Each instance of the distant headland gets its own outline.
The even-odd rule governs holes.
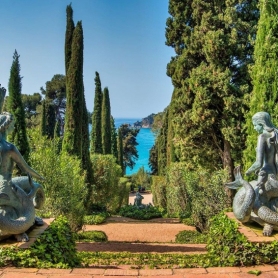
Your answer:
[[[137,121],[132,125],[136,128],[152,128],[153,122],[154,122],[154,118],[156,114],[153,113],[148,116],[144,118],[143,117],[141,121]]]

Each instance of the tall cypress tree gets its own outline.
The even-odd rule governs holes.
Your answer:
[[[92,121],[91,140],[91,144],[90,149],[91,153],[97,153],[102,154],[102,138],[101,134],[102,130],[101,122],[102,108],[102,93],[100,77],[98,72],[96,72],[95,83],[95,93],[94,104],[94,108],[92,116]]]
[[[56,123],[55,110],[53,104],[50,102],[45,102],[45,135],[49,138],[51,139],[54,138],[54,132]]]
[[[173,47],[177,54],[168,65],[167,73],[171,78],[175,89],[171,100],[169,118],[170,127],[174,132],[174,142],[175,155],[179,161],[183,161],[188,169],[195,169],[198,165],[210,170],[226,167],[232,179],[234,162],[240,162],[244,142],[243,133],[244,114],[247,108],[244,104],[244,96],[250,93],[252,87],[248,67],[252,62],[252,56],[253,50],[252,45],[255,34],[258,17],[257,0],[245,1],[234,0],[230,1],[176,0],[170,0],[169,11],[171,17],[167,20],[166,37],[166,44]],[[172,150],[168,144],[168,152]]]
[[[252,81],[254,86],[251,96],[248,100],[250,104],[250,111],[246,117],[247,135],[246,149],[244,152],[244,165],[245,169],[248,169],[254,161],[255,157],[255,151],[258,133],[254,131],[254,128],[252,122],[252,116],[257,112],[263,111],[268,112],[276,125],[278,125],[278,108],[277,104],[278,100],[278,81],[277,77],[278,67],[278,20],[277,22],[278,14],[278,2],[275,0],[261,0],[259,5],[260,9],[260,16],[257,33],[255,46],[254,57],[255,63],[251,70]]]
[[[111,152],[113,156],[114,154],[114,156],[118,161],[118,156],[117,139],[117,132],[116,130],[114,118],[111,115]]]
[[[46,134],[46,102],[47,101],[43,100],[42,105],[41,120],[40,129],[42,137],[43,136],[47,135]]]
[[[71,59],[69,65],[68,71],[66,77],[67,99],[66,113],[65,120],[65,130],[62,149],[68,153],[77,156],[81,159],[82,155],[82,115],[84,107],[83,78],[83,33],[82,24],[80,20],[77,24],[73,34]]]
[[[66,8],[66,24],[65,43],[65,69],[66,75],[68,70],[70,62],[72,50],[72,43],[73,33],[75,28],[73,18],[73,10],[70,3]]]
[[[111,148],[112,150],[111,141],[111,111],[110,104],[109,91],[107,87],[105,87],[103,91],[102,106],[102,115],[101,119],[102,129],[102,146],[103,154],[111,154]]]
[[[25,113],[24,108],[22,103],[21,90],[22,88],[20,72],[19,56],[16,49],[13,56],[13,61],[10,72],[10,76],[8,84],[9,96],[7,105],[9,110],[14,116],[15,123],[14,125],[14,129],[10,136],[9,135],[9,140],[15,144],[26,161],[28,161],[29,155],[30,150],[26,132]]]

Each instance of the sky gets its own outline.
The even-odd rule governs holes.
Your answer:
[[[41,90],[39,89],[56,74],[65,74],[64,57],[64,45],[66,25],[66,6],[71,3],[73,10],[73,17],[75,24],[81,20],[84,34],[84,63],[83,74],[87,109],[93,112],[95,86],[94,81],[96,70],[100,76],[102,88],[108,87],[112,114],[116,118],[142,118],[154,113],[162,112],[170,102],[173,89],[171,80],[166,74],[167,64],[174,55],[173,49],[165,45],[165,30],[168,13],[168,0],[44,0],[1,0],[0,32],[1,36],[0,57],[0,84],[8,89],[8,82],[15,49],[20,56],[19,60],[21,68],[22,84],[22,94],[32,94]]]

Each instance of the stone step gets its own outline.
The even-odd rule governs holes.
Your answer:
[[[113,241],[115,242],[95,243],[88,243],[80,242],[76,244],[77,250],[81,252],[82,251],[95,252],[121,252],[142,253],[172,253],[195,254],[206,254],[206,244],[174,244],[152,243],[125,242],[119,242]]]
[[[106,220],[107,223],[126,223],[130,222],[135,223],[170,223],[174,224],[176,223],[180,223],[180,220],[177,218],[155,218],[148,220],[142,220],[134,219],[126,217],[115,215],[108,217]]]

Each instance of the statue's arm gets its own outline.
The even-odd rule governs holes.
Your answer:
[[[246,171],[246,175],[250,175],[253,171],[254,172],[259,169],[263,166],[264,152],[264,146],[266,141],[266,137],[265,139],[264,134],[261,134],[258,138],[256,153],[256,160],[250,168]]]
[[[28,173],[33,177],[37,178],[38,179],[44,179],[43,177],[39,175],[36,171],[29,166],[23,157],[18,150],[13,144],[10,150],[10,154],[13,161],[19,166],[22,171]]]

